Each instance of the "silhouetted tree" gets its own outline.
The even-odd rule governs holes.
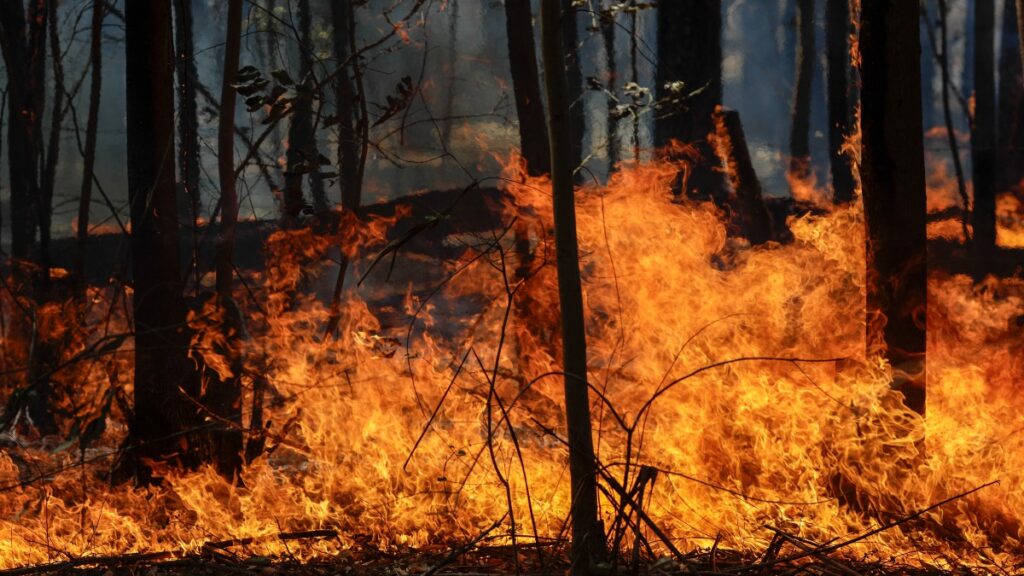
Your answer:
[[[693,167],[689,182],[676,182],[675,193],[687,193],[694,191],[702,195],[720,196],[725,183],[720,172],[714,169],[715,153],[707,137],[714,131],[713,112],[722,100],[721,0],[678,0],[660,3],[657,12],[658,39],[657,43],[658,61],[656,77],[658,99],[662,104],[655,122],[655,146],[662,147],[674,139],[695,145],[702,159]]]
[[[506,25],[510,68],[519,126],[520,148],[530,174],[535,175],[550,173],[550,157],[547,128],[544,115],[533,30],[533,16],[529,0],[506,0],[505,5]]]
[[[814,65],[814,0],[797,0],[797,24],[799,41],[796,52],[796,75],[791,112],[790,153],[789,165],[787,172],[791,183],[806,181],[811,172],[810,141],[810,122],[811,90]]]
[[[196,460],[195,437],[191,431],[199,425],[200,415],[193,403],[199,396],[198,380],[192,363],[187,356],[189,340],[185,327],[185,307],[183,302],[174,163],[174,111],[173,78],[174,63],[171,24],[171,0],[132,0],[125,4],[126,110],[128,184],[131,213],[131,240],[133,280],[133,314],[135,339],[134,408],[129,428],[129,463],[145,457],[160,460],[176,457],[183,464],[194,464]],[[146,480],[147,472],[140,468],[133,470],[140,479]]]
[[[1022,76],[1021,45],[1017,26],[1018,22],[1016,0],[1005,0],[1000,49],[999,71],[998,136],[999,152],[997,161],[998,169],[997,191],[1004,191],[1019,185],[1024,177],[1024,119],[1024,76]]]
[[[972,213],[973,235],[973,261],[975,277],[980,278],[985,272],[995,247],[996,234],[995,225],[996,167],[996,103],[994,53],[994,1],[975,2],[974,31],[974,83],[975,93],[974,120],[972,132],[972,178],[974,186],[974,200]]]
[[[565,52],[565,64],[569,93],[569,119],[572,137],[572,155],[573,169],[578,170],[584,162],[583,141],[586,126],[585,119],[585,106],[582,98],[583,92],[583,80],[579,47],[577,8],[573,0],[559,0],[561,4],[563,13],[561,21],[562,42]],[[582,179],[582,173],[576,172],[573,180],[579,181]]]
[[[293,224],[298,218],[305,204],[303,190],[303,181],[308,173],[314,211],[321,214],[327,209],[327,205],[313,125],[313,47],[311,43],[311,16],[309,0],[298,0],[298,21],[300,70],[288,135],[287,168],[285,179],[285,193],[284,210],[285,221]]]
[[[193,0],[174,0],[178,121],[178,162],[179,177],[177,199],[179,216],[183,221],[187,220],[195,233],[196,221],[200,213],[201,199],[199,183],[200,177],[200,155],[198,125],[197,85],[199,81],[194,51],[194,25]]]
[[[925,190],[918,23],[919,8],[917,2],[894,2],[890,0],[862,0],[859,43],[862,85],[861,114],[862,147],[861,152],[861,173],[867,230],[868,306],[867,333],[869,352],[884,351],[893,369],[894,387],[903,393],[907,407],[923,414],[926,406],[925,374],[926,250],[926,194]]]
[[[88,112],[83,157],[83,174],[78,207],[77,234],[76,273],[81,287],[86,286],[86,253],[89,233],[90,213],[96,154],[100,99],[102,86],[102,30],[105,13],[105,2],[94,1],[91,12],[90,47],[90,59],[91,73]]]
[[[574,202],[573,167],[573,124],[571,120],[569,74],[565,67],[566,50],[563,44],[565,37],[559,26],[564,15],[560,2],[541,2],[542,43],[545,83],[547,95],[551,157],[556,259],[563,345],[563,360],[566,418],[568,433],[572,521],[572,574],[579,576],[591,574],[593,563],[604,557],[604,536],[598,517],[596,477],[597,472],[593,447],[587,374],[587,357]]]
[[[602,36],[605,61],[605,66],[606,89],[613,94],[616,92],[618,83],[617,74],[616,54],[615,13],[608,9],[604,9],[600,16],[600,28]],[[618,135],[618,129],[620,116],[613,107],[607,117],[607,126],[606,130],[607,138],[608,169],[610,174],[614,171],[619,161],[620,143]]]
[[[829,132],[829,152],[834,199],[836,203],[844,203],[853,200],[855,185],[849,156],[842,151],[846,138],[852,131],[852,113],[849,96],[849,80],[850,66],[849,39],[850,23],[849,0],[827,0],[826,11],[827,65],[828,70],[827,81]]]
[[[40,187],[38,175],[42,112],[45,88],[41,71],[46,69],[39,61],[45,56],[45,49],[40,47],[45,36],[39,29],[45,30],[46,14],[45,0],[36,0],[30,3],[29,21],[26,20],[25,8],[21,0],[0,2],[0,47],[3,53],[7,78],[9,112],[8,141],[10,192],[11,252],[15,258],[27,258],[34,243]]]

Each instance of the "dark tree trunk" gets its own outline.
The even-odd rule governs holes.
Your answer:
[[[583,80],[579,47],[577,8],[572,0],[559,0],[561,4],[562,15],[561,20],[562,44],[565,51],[565,64],[568,87],[569,109],[569,121],[572,137],[572,159],[574,174],[574,181],[581,182],[583,174],[579,171],[584,161],[583,141],[585,133],[585,104],[582,99],[583,91]]]
[[[935,60],[929,50],[923,48],[928,40],[930,22],[925,19],[920,27],[919,40],[922,46],[921,57],[922,89],[922,112],[923,126],[927,130],[937,125],[938,120],[936,116],[935,95]],[[922,14],[926,14],[926,3],[922,2]],[[831,43],[831,37],[827,35]]]
[[[65,110],[64,99],[65,93],[63,63],[63,53],[59,35],[57,18],[58,0],[49,0],[47,9],[48,29],[54,87],[54,97],[51,110],[51,124],[41,181],[41,196],[39,204],[40,248],[40,262],[43,268],[44,281],[48,280],[51,261],[51,230],[54,188],[59,157],[61,132]]]
[[[849,42],[850,21],[849,0],[827,0],[826,9],[826,26],[828,75],[827,82],[829,129],[829,142],[830,162],[834,201],[838,204],[853,201],[855,184],[849,156],[842,149],[847,137],[852,131],[852,112],[849,96],[849,79],[850,65]]]
[[[606,89],[614,95],[617,91],[618,82],[617,75],[616,53],[615,14],[609,11],[602,14],[601,27],[605,59]],[[606,132],[607,136],[608,174],[613,174],[619,162],[620,140],[618,136],[619,120],[619,115],[613,111],[608,114]]]
[[[791,113],[790,156],[787,174],[791,185],[806,182],[811,174],[810,139],[810,124],[811,90],[814,65],[814,0],[798,0],[797,9],[797,24],[799,41],[796,53],[796,74]]]
[[[180,273],[180,254],[174,167],[174,112],[173,79],[174,62],[171,25],[171,0],[135,0],[125,4],[125,25],[128,176],[132,231],[131,235],[134,293],[135,362],[134,409],[129,429],[129,443],[134,445],[129,462],[145,458],[164,460],[176,457],[180,463],[190,465],[196,462],[194,431],[202,419],[194,404],[199,392],[198,379],[187,354],[189,338],[185,328],[185,310]],[[147,473],[141,468],[134,470],[140,479],[147,479]]]
[[[919,9],[917,2],[896,2],[889,0],[862,0],[860,48],[862,87],[862,165],[861,172],[867,229],[868,293],[867,339],[869,353],[884,352],[893,368],[894,387],[902,392],[909,408],[923,415],[926,403],[925,385],[926,243],[926,200],[924,170],[918,23]]]
[[[326,211],[327,205],[319,163],[319,159],[312,117],[313,113],[312,74],[311,16],[309,0],[298,0],[298,9],[300,44],[300,82],[294,104],[288,136],[287,169],[285,180],[285,222],[293,226],[305,206],[303,187],[304,176],[308,174],[314,211],[319,214]]]
[[[963,44],[964,53],[963,56],[963,64],[961,72],[961,84],[960,89],[962,94],[969,96],[973,93],[975,74],[974,70],[975,60],[974,52],[975,44],[974,34],[976,30],[975,19],[976,21],[976,0],[965,0],[965,22],[963,32],[964,39]],[[995,0],[983,0],[983,2],[992,2]]]
[[[973,238],[972,244],[976,278],[980,279],[987,269],[995,248],[996,144],[996,106],[994,52],[994,1],[990,0],[975,3],[974,34],[974,76],[975,100],[974,123],[972,134],[972,178],[974,186],[974,203],[972,212]]]
[[[178,112],[178,163],[179,177],[177,199],[179,219],[188,222],[193,238],[193,245],[198,251],[198,218],[201,210],[200,177],[200,153],[198,131],[197,85],[199,80],[194,51],[194,27],[193,0],[174,0],[177,90]],[[198,252],[192,254],[193,262],[191,268],[198,274],[197,262]]]
[[[772,231],[771,218],[764,203],[761,185],[752,163],[742,123],[738,112],[734,110],[726,110],[719,107],[715,114],[716,136],[719,154],[722,158],[735,195],[735,205],[742,234],[753,245],[763,244],[771,239]]]
[[[547,127],[545,121],[533,30],[533,19],[530,0],[506,0],[505,9],[509,59],[514,95],[519,123],[520,145],[523,157],[526,161],[528,171],[532,176],[550,173],[550,156]]]
[[[105,11],[103,2],[94,2],[91,15],[90,46],[90,58],[91,72],[89,104],[83,158],[83,171],[78,210],[77,234],[76,274],[80,289],[86,286],[86,253],[89,233],[90,213],[94,172],[102,79],[102,29]]]
[[[1017,27],[1018,22],[1016,0],[1005,0],[999,66],[999,88],[998,131],[999,147],[997,191],[1001,192],[1019,187],[1024,176],[1024,105],[1024,76],[1022,76],[1021,45]]]
[[[725,181],[712,163],[716,157],[707,137],[715,130],[712,114],[722,100],[721,0],[676,0],[661,3],[657,10],[658,39],[657,44],[658,60],[656,82],[658,99],[667,103],[658,113],[655,124],[655,147],[665,147],[672,139],[694,145],[700,154],[700,159],[693,168],[688,182],[677,181],[674,192],[721,199]],[[690,98],[686,95],[695,91],[700,91]],[[683,83],[680,90],[675,90],[679,82]]]
[[[211,378],[204,401],[210,410],[224,422],[224,426],[213,437],[213,451],[220,474],[232,479],[241,469],[242,445],[241,422],[241,361],[233,345],[241,336],[241,315],[233,299],[234,253],[235,234],[238,212],[238,200],[235,181],[234,150],[235,117],[237,94],[233,86],[239,65],[241,42],[242,0],[229,0],[218,132],[218,170],[221,193],[221,226],[217,240],[216,269],[216,285],[219,305],[224,312],[222,329],[233,366],[233,376]]]
[[[587,360],[584,316],[577,244],[573,176],[573,143],[575,139],[570,110],[570,89],[565,66],[564,34],[560,30],[563,12],[558,2],[541,2],[542,38],[545,83],[549,105],[548,117],[550,140],[557,272],[563,344],[563,362],[567,427],[568,433],[572,520],[572,575],[579,576],[591,574],[594,563],[604,558],[604,535],[598,518],[596,468],[591,427],[589,393],[587,382]]]
[[[36,204],[39,198],[38,164],[40,113],[43,99],[41,78],[37,78],[34,72],[40,67],[32,65],[31,58],[36,55],[29,40],[29,33],[24,7],[21,1],[0,2],[0,45],[2,49],[7,77],[9,113],[8,142],[10,188],[10,208],[11,246],[12,256],[19,258],[29,258],[34,241],[37,209]]]
[[[338,117],[338,161],[340,173],[341,198],[342,206],[347,210],[357,211],[361,203],[361,183],[359,171],[360,139],[357,130],[356,100],[357,96],[351,71],[357,63],[351,62],[337,77],[335,88],[336,109]],[[331,3],[331,14],[334,31],[333,38],[333,48],[338,65],[342,65],[352,59],[352,46],[355,32],[353,8],[350,0],[339,0]]]
[[[1024,0],[1016,0],[1017,31],[1018,35],[1020,56],[1020,60],[1024,63]]]

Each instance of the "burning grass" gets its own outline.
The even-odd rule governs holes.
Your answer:
[[[89,289],[88,297],[38,305],[9,283],[3,296],[5,397],[45,379],[59,400],[56,434],[40,438],[22,415],[0,442],[0,567],[93,564],[99,569],[168,560],[159,570],[186,571],[202,560],[205,570],[262,569],[266,558],[303,563],[309,570],[342,565],[371,574],[382,558],[408,572],[428,572],[434,566],[482,573],[537,570],[540,557],[557,566],[570,504],[558,368],[557,308],[547,181],[526,178],[513,158],[504,174],[509,200],[499,207],[505,225],[489,233],[443,238],[459,250],[431,266],[408,244],[344,296],[337,339],[322,334],[332,312],[317,288],[330,281],[341,237],[278,231],[267,244],[266,271],[247,273],[240,301],[247,319],[246,338],[240,341],[246,434],[267,445],[233,484],[208,467],[189,472],[156,466],[159,486],[111,485],[107,477],[125,434],[132,387],[129,289],[117,284]],[[856,205],[790,220],[794,242],[753,247],[729,234],[722,212],[710,203],[674,202],[668,192],[678,167],[656,163],[624,167],[608,185],[581,189],[578,202],[597,459],[601,469],[602,516],[610,541],[629,563],[635,548],[651,572],[784,573],[800,569],[833,573],[906,573],[972,566],[981,571],[1020,572],[1024,425],[1019,394],[1024,282],[1012,277],[979,283],[935,270],[930,279],[927,419],[904,409],[883,359],[865,355],[863,216]],[[218,318],[197,307],[192,316],[194,360],[216,371],[232,370],[215,338]],[[377,219],[344,239],[358,279],[385,244],[392,220]],[[35,333],[49,356],[47,372],[30,374],[25,334]],[[514,224],[529,232],[528,254],[516,248]],[[281,539],[315,530],[330,538]],[[253,418],[254,397],[262,397],[260,421]],[[383,281],[388,265],[400,283]],[[443,216],[423,225],[446,226]]]

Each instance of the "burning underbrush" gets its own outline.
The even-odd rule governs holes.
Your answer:
[[[131,290],[120,285],[89,288],[87,297],[42,305],[20,297],[14,276],[3,294],[5,399],[45,382],[57,400],[53,434],[41,436],[29,424],[30,406],[20,411],[0,443],[0,568],[96,555],[149,551],[192,552],[217,541],[243,555],[315,557],[361,546],[394,551],[486,537],[500,544],[547,543],[565,536],[569,489],[559,365],[557,303],[547,181],[527,178],[510,162],[501,225],[489,233],[446,236],[452,257],[441,261],[413,253],[402,237],[386,240],[391,219],[375,219],[344,239],[354,263],[342,302],[337,337],[324,336],[332,310],[317,285],[333,283],[340,237],[301,230],[274,233],[266,243],[266,270],[246,273],[238,297],[246,322],[236,365],[226,359],[217,316],[197,306],[190,317],[194,360],[223,375],[239,372],[244,386],[243,426],[249,444],[261,446],[234,485],[210,467],[188,472],[156,466],[161,484],[142,488],[108,482],[126,427],[132,388]],[[1024,373],[1024,281],[1012,277],[973,282],[933,267],[930,280],[927,418],[904,409],[883,360],[864,356],[864,240],[862,211],[853,205],[789,220],[794,242],[753,247],[731,233],[714,204],[671,199],[674,165],[625,166],[607,186],[587,186],[577,199],[596,448],[601,471],[602,517],[611,545],[658,556],[712,547],[759,554],[783,533],[817,543],[855,538],[898,523],[845,546],[841,554],[948,568],[957,563],[1019,571],[1024,500],[1024,401],[1015,391]],[[299,544],[279,536],[313,530],[337,536]],[[979,491],[917,516],[913,513],[994,481]],[[411,230],[447,224],[443,214]]]

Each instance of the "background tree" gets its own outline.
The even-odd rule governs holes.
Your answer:
[[[177,90],[178,112],[178,162],[179,178],[177,198],[178,212],[181,217],[188,216],[187,220],[193,231],[193,242],[196,237],[197,220],[201,213],[200,174],[200,160],[198,111],[197,98],[198,72],[195,59],[193,0],[174,0]]]
[[[533,16],[529,0],[506,0],[505,8],[509,61],[519,127],[519,136],[521,152],[531,176],[550,173],[550,156],[547,127],[545,121],[533,30]],[[578,163],[579,157],[573,157]]]
[[[174,168],[174,111],[173,78],[174,63],[171,26],[171,0],[128,1],[125,6],[126,120],[133,285],[133,310],[135,341],[134,408],[129,428],[129,463],[143,457],[161,460],[176,456],[181,463],[192,464],[196,461],[194,430],[200,422],[199,412],[178,390],[194,399],[199,397],[198,379],[187,353],[189,341],[185,328],[185,312],[179,262],[180,253]],[[133,471],[142,479],[146,479],[146,471],[139,468]]]
[[[591,574],[592,564],[604,557],[604,536],[598,517],[596,477],[597,473],[591,428],[585,329],[576,230],[573,177],[574,139],[570,108],[570,74],[566,72],[564,34],[560,29],[564,12],[557,2],[541,2],[542,38],[545,83],[548,100],[548,116],[551,156],[556,260],[563,345],[563,361],[566,419],[568,431],[572,526],[572,574],[579,576]]]
[[[89,59],[91,70],[89,102],[83,157],[83,173],[79,199],[77,226],[77,246],[75,270],[81,287],[86,286],[86,253],[89,233],[90,213],[93,186],[99,116],[100,99],[102,87],[102,62],[103,24],[105,13],[105,2],[94,1],[91,12],[90,42]]]
[[[599,16],[599,24],[602,37],[605,60],[604,64],[606,89],[614,95],[616,92],[618,83],[617,78],[616,50],[616,22],[615,18],[616,12],[611,9],[615,2],[609,2],[607,7],[602,10]],[[608,157],[608,166],[609,174],[614,171],[619,161],[620,141],[618,135],[619,120],[621,115],[617,113],[614,107],[610,107],[606,127],[607,141],[606,145]]]
[[[889,0],[862,0],[859,43],[862,85],[861,98],[861,175],[867,232],[868,292],[867,333],[869,352],[883,351],[893,368],[895,388],[903,392],[907,407],[923,414],[926,406],[925,369],[926,336],[923,322],[927,305],[926,290],[926,195],[925,191],[918,23],[919,8],[916,2],[893,2]]]
[[[702,159],[694,166],[685,190],[682,182],[678,182],[676,193],[687,193],[694,191],[702,195],[718,196],[722,192],[724,181],[720,172],[714,170],[715,153],[707,137],[714,131],[713,112],[722,101],[722,89],[721,0],[678,0],[659,4],[657,11],[657,48],[658,58],[656,78],[658,100],[662,103],[655,122],[655,146],[662,147],[674,139],[695,145]]]
[[[972,159],[972,178],[974,186],[974,200],[972,214],[973,236],[972,251],[975,278],[983,276],[987,269],[995,248],[996,233],[995,226],[996,166],[996,103],[994,53],[995,10],[993,1],[975,2],[974,31],[974,118],[971,143]]]
[[[559,0],[561,4],[562,15],[561,20],[562,44],[566,52],[564,58],[568,85],[569,109],[569,119],[572,137],[572,153],[573,169],[578,170],[584,162],[583,141],[586,126],[585,117],[585,106],[582,98],[583,92],[583,81],[578,28],[578,13],[574,0]],[[574,172],[574,181],[580,181],[583,176],[581,172]]]
[[[798,0],[797,5],[797,13],[798,43],[796,53],[796,75],[791,112],[790,156],[787,174],[792,187],[804,182],[811,176],[810,135],[811,90],[814,65],[814,0]]]
[[[1003,5],[1004,11],[1001,35],[999,66],[998,123],[998,150],[996,191],[1001,192],[1019,186],[1024,176],[1024,109],[1024,77],[1022,71],[1020,48],[1021,44],[1017,28],[1018,20],[1015,0],[1006,0]]]
[[[841,150],[847,137],[852,131],[852,114],[849,95],[849,83],[850,63],[849,43],[850,21],[849,0],[826,0],[827,81],[829,136],[829,153],[834,199],[836,203],[845,203],[853,199],[855,185],[849,156]]]
[[[34,244],[40,187],[38,172],[41,137],[40,131],[45,88],[40,70],[46,69],[40,61],[46,54],[39,46],[45,36],[39,30],[41,25],[45,31],[46,11],[44,2],[32,2],[30,14],[32,18],[31,34],[26,18],[26,13],[21,0],[12,0],[0,3],[0,49],[2,49],[7,77],[9,118],[8,133],[8,148],[10,192],[11,254],[17,258],[28,258]]]

